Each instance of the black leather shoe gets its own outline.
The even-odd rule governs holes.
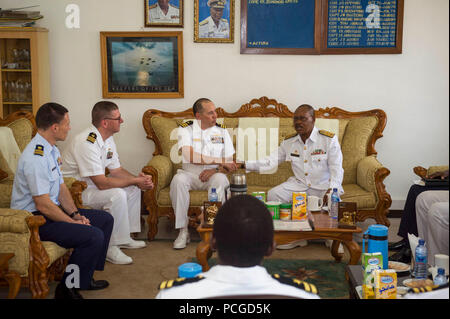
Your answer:
[[[412,253],[410,248],[406,247],[404,247],[398,252],[389,257],[388,260],[393,261],[401,262],[403,263],[410,264],[411,262]]]
[[[394,251],[398,251],[402,249],[404,247],[408,247],[409,245],[409,241],[407,239],[403,239],[397,242],[388,244],[388,250]]]
[[[100,290],[105,288],[109,286],[109,282],[105,280],[94,280],[92,277],[90,287],[89,286],[88,290]]]
[[[79,294],[78,289],[74,288],[67,288],[65,284],[61,282],[60,282],[56,288],[55,290],[55,294],[54,299],[84,299],[80,293]]]

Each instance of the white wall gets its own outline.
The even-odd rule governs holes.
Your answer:
[[[153,142],[147,140],[141,123],[144,111],[153,108],[175,111],[186,110],[198,97],[208,97],[231,113],[253,98],[267,96],[287,105],[292,110],[303,102],[318,107],[337,106],[352,111],[382,108],[387,114],[388,120],[383,137],[376,144],[379,159],[391,172],[384,182],[393,200],[393,209],[401,209],[413,177],[412,168],[417,165],[427,166],[435,164],[448,163],[449,151],[449,0],[406,0],[404,14],[403,55],[332,55],[328,56],[286,55],[240,55],[240,1],[236,1],[235,44],[202,44],[193,42],[193,0],[185,0],[185,24],[183,29],[163,28],[144,28],[143,0],[1,0],[1,8],[40,4],[39,9],[45,17],[38,24],[49,29],[51,69],[51,98],[69,108],[72,124],[72,135],[80,131],[88,124],[92,105],[102,98],[99,31],[131,31],[184,30],[184,47],[185,99],[116,99],[125,122],[116,140],[123,166],[136,173],[146,164],[154,150]],[[81,13],[81,29],[67,29],[65,25],[65,7],[72,3],[79,5]]]

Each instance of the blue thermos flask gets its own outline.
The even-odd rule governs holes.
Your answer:
[[[383,269],[388,269],[388,227],[383,225],[375,224],[369,226],[367,231],[364,232],[363,241],[363,245],[362,252],[365,253],[365,241],[368,240],[368,253],[381,252],[383,257]]]

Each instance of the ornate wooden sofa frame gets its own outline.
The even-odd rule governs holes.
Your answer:
[[[0,210],[0,252],[14,252],[15,256],[10,261],[9,269],[20,275],[20,286],[30,288],[33,298],[45,298],[49,291],[48,282],[61,279],[72,251],[63,248],[52,242],[40,241],[39,227],[45,223],[44,216],[35,216],[26,211],[9,209],[9,205],[13,180],[13,175],[10,171],[11,177],[0,182],[0,188],[2,199],[2,204]],[[0,126],[7,126],[11,128],[21,152],[37,131],[33,114],[25,111],[19,111],[11,114],[6,119],[0,119]],[[71,178],[64,178],[65,183],[69,188],[77,205],[81,205],[81,192],[86,188],[86,184]],[[17,294],[20,287],[12,287],[15,291],[13,295]],[[6,285],[6,281],[0,281],[0,285]]]
[[[345,193],[342,200],[358,202],[357,220],[362,221],[368,218],[374,218],[379,223],[389,226],[389,222],[386,216],[391,204],[391,196],[385,191],[384,179],[390,174],[389,170],[381,165],[376,158],[375,142],[381,137],[386,123],[386,115],[384,111],[376,109],[360,112],[350,112],[336,107],[316,109],[316,118],[339,119],[339,138],[343,154],[344,177],[343,186]],[[185,119],[190,119],[194,117],[191,109],[180,112],[166,112],[154,109],[148,109],[143,116],[143,124],[148,139],[153,140],[155,144],[155,150],[152,158],[142,170],[146,174],[151,175],[156,188],[144,192],[144,202],[149,213],[148,220],[149,229],[148,234],[149,241],[153,239],[157,233],[158,218],[164,215],[174,220],[174,213],[170,203],[169,192],[170,181],[181,164],[174,164],[170,159],[170,150],[177,141],[170,138],[168,131],[174,129]],[[279,143],[287,136],[295,132],[292,122],[293,112],[289,110],[287,106],[267,97],[261,97],[241,106],[237,112],[229,113],[217,107],[218,118],[224,118],[224,123],[228,129],[237,127],[240,117],[280,117]],[[293,173],[289,163],[283,163],[278,168],[277,172],[269,175],[265,174],[247,173],[248,194],[254,191],[265,191],[287,180]],[[191,199],[189,211],[189,225],[194,228],[198,223],[201,203],[207,199],[207,191],[190,191]],[[351,138],[346,138],[345,134],[350,134]]]

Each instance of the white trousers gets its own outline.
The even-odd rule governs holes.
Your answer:
[[[420,193],[416,200],[416,214],[419,237],[425,240],[428,252],[428,260],[429,264],[434,266],[434,254],[448,254],[449,248],[449,191],[442,190],[440,191],[427,191]]]
[[[290,177],[287,181],[269,190],[267,196],[267,201],[278,201],[283,203],[292,202],[292,192],[306,192],[308,196],[316,196],[322,199],[327,190],[321,190],[317,189],[309,188],[302,183],[298,181],[295,177]]]
[[[206,182],[202,182],[199,178],[199,176],[180,169],[179,169],[173,178],[170,185],[170,196],[175,215],[175,229],[184,228],[188,227],[188,219],[187,215],[190,202],[189,190],[207,190],[211,187],[218,189],[220,188],[224,191],[228,187],[229,183],[227,176],[222,173],[216,173],[210,177],[210,179]],[[223,203],[225,200],[225,194],[218,194],[222,199]]]
[[[94,209],[104,210],[110,213],[114,219],[114,225],[110,240],[110,246],[120,245],[129,243],[131,240],[130,233],[141,231],[140,215],[141,205],[141,190],[135,186],[129,186],[124,188],[114,188],[106,190],[100,190],[95,187],[88,187],[82,194],[82,199],[84,204]]]

